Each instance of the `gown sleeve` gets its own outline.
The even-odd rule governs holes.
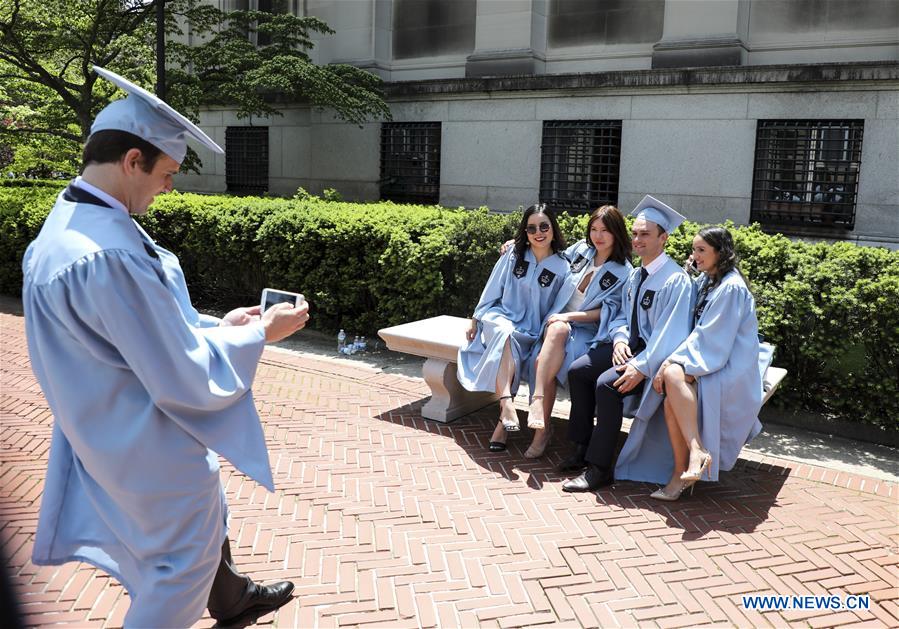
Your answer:
[[[740,286],[729,285],[724,287],[706,307],[703,317],[686,339],[669,358],[670,362],[681,364],[686,374],[696,377],[716,372],[725,366],[729,358],[742,321],[747,294]]]
[[[199,313],[199,327],[203,328],[210,327],[218,327],[221,323],[221,319],[217,317],[207,314]]]
[[[480,320],[486,311],[501,301],[505,283],[514,254],[514,248],[510,248],[510,250],[499,258],[494,267],[482,292],[481,296],[473,314],[472,318]]]
[[[613,320],[609,322],[610,337],[612,343],[623,342],[627,343],[629,339],[629,320],[627,292],[630,281],[630,272],[624,276],[621,288],[620,305]]]
[[[585,242],[584,240],[580,240],[569,246],[562,254],[565,260],[571,263],[574,259],[578,249]]]
[[[205,414],[227,408],[250,391],[265,340],[263,327],[258,321],[244,326],[195,327],[186,320],[174,297],[149,261],[126,252],[103,252],[104,263],[89,265],[91,275],[70,291],[70,297],[84,317],[94,318],[89,328],[104,339],[120,356],[140,381],[157,407],[164,412],[188,420],[201,420]]]

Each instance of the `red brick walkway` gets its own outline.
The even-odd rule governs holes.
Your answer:
[[[521,457],[528,435],[514,438],[510,454],[490,454],[484,449],[497,415],[493,407],[447,426],[423,420],[418,411],[427,392],[420,380],[390,375],[349,363],[266,352],[254,387],[270,447],[277,491],[270,495],[225,464],[222,474],[233,516],[231,536],[238,565],[260,580],[290,578],[297,584],[297,597],[282,610],[259,621],[280,626],[501,627],[540,625],[596,627],[676,626],[899,626],[899,539],[896,484],[773,460],[743,461],[719,483],[700,486],[694,496],[669,505],[649,500],[649,485],[623,482],[592,495],[565,495],[553,467],[565,452],[555,446],[542,461],[528,462]],[[49,444],[51,417],[29,368],[21,317],[0,313],[3,337],[0,416],[0,521],[8,564],[21,595],[29,625],[120,626],[129,601],[116,581],[85,565],[39,568],[29,562]],[[741,594],[871,594],[867,611],[802,610],[757,612],[742,608]],[[555,428],[561,433],[565,422],[554,419]]]

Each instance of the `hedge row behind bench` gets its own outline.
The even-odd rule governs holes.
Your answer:
[[[159,242],[179,254],[195,301],[202,306],[224,308],[257,302],[261,287],[269,286],[304,292],[313,306],[311,326],[331,333],[341,328],[373,336],[378,328],[441,314],[469,316],[496,258],[498,245],[513,234],[517,216],[490,213],[484,208],[472,211],[383,203],[361,204],[305,200],[172,194],[160,197],[142,223]],[[778,348],[775,363],[791,371],[777,402],[788,407],[894,428],[899,421],[899,252],[850,244],[810,244],[764,234],[756,227],[732,227],[743,268],[756,295],[761,333]],[[26,187],[0,186],[0,236],[4,245],[0,263],[0,292],[15,293],[21,289],[20,260],[26,244],[35,236],[61,185],[39,185]],[[678,261],[685,259],[699,225],[687,222],[670,237],[668,251]],[[587,218],[562,216],[560,223],[570,242],[581,237]]]

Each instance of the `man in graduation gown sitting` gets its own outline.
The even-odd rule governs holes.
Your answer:
[[[177,258],[154,242],[129,216],[144,213],[156,195],[170,190],[190,137],[218,154],[224,151],[196,126],[148,92],[113,73],[95,67],[98,73],[128,92],[127,98],[112,103],[97,115],[84,150],[83,171],[59,196],[38,237],[28,248],[23,261],[23,301],[30,361],[54,416],[53,436],[33,555],[36,565],[53,565],[75,560],[93,564],[121,581],[132,599],[124,626],[187,627],[199,619],[207,605],[212,617],[229,624],[275,609],[291,599],[292,582],[261,586],[238,572],[231,559],[227,535],[227,506],[219,475],[218,453],[247,475],[273,492],[273,481],[265,441],[250,389],[264,344],[284,338],[306,325],[308,306],[278,305],[260,316],[259,307],[238,308],[220,320],[197,312],[192,306]]]
[[[629,454],[646,439],[652,440],[651,446],[641,451],[657,457],[656,465],[674,464],[662,411],[662,397],[644,383],[654,376],[661,364],[690,333],[693,300],[693,284],[683,269],[663,252],[669,233],[680,225],[684,217],[662,202],[647,195],[631,214],[636,216],[632,229],[634,251],[641,257],[641,266],[634,269],[623,286],[622,309],[617,320],[611,323],[612,343],[596,347],[574,365],[570,372],[572,435],[582,435],[575,443],[575,453],[561,464],[562,469],[587,468],[581,475],[563,483],[563,490],[571,492],[592,491],[612,483],[615,478],[635,480]],[[612,466],[624,412],[635,419],[613,474]]]

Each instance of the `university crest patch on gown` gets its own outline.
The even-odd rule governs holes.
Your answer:
[[[574,261],[570,264],[570,269],[572,273],[577,273],[581,271],[586,265],[588,260],[583,255],[578,254]]]
[[[556,276],[557,275],[548,269],[544,269],[538,278],[538,282],[541,287],[545,288],[550,286]]]
[[[513,274],[516,278],[521,279],[526,275],[529,264],[529,262],[523,259],[519,259],[516,264],[513,270]]]
[[[656,291],[650,290],[646,290],[640,302],[641,307],[645,310],[648,310],[652,306],[654,299]]]
[[[617,281],[618,279],[616,275],[609,271],[607,271],[600,280],[600,287],[604,290],[606,290],[613,286]]]

